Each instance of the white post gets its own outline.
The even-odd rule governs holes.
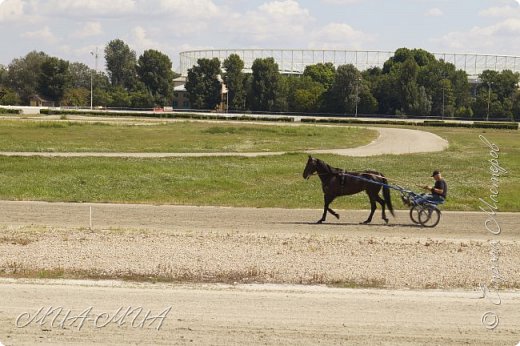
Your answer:
[[[92,230],[92,206],[90,206],[89,209],[89,229]]]

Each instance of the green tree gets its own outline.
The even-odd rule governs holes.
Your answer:
[[[60,102],[68,85],[70,83],[69,62],[55,57],[49,57],[42,63],[38,83],[38,91],[40,92],[41,96],[55,102]]]
[[[325,91],[325,86],[321,83],[316,81],[312,78],[306,75],[299,77],[293,77],[289,78],[289,85],[288,106],[289,110],[299,112],[314,113],[319,111],[321,97]]]
[[[134,91],[129,93],[130,99],[130,104],[132,108],[142,108],[140,109],[149,108],[153,108],[156,104],[156,98],[149,92],[147,90],[141,89],[142,90]]]
[[[276,87],[274,103],[270,111],[279,112],[285,112],[289,111],[289,105],[290,83],[289,78],[286,76],[280,75]]]
[[[136,57],[136,53],[123,41],[119,39],[116,39],[109,42],[105,49],[105,53],[106,67],[110,81],[112,86],[116,87],[120,86],[128,90],[133,90],[136,86],[137,79],[136,64],[137,66]]]
[[[403,114],[418,115],[424,116],[425,115],[429,115],[431,111],[431,98],[428,96],[424,87],[417,84],[417,79],[420,68],[416,61],[413,57],[409,57],[402,63],[398,69],[401,100],[400,101],[401,106],[400,110]]]
[[[304,70],[303,76],[311,78],[312,80],[321,84],[325,89],[329,89],[333,84],[336,71],[335,67],[332,63],[328,62],[329,63],[320,63],[306,66]]]
[[[456,70],[454,65],[442,61],[434,61],[420,69],[417,80],[419,85],[424,86],[428,94],[432,100],[432,110],[430,114],[440,116],[451,116],[463,114],[469,115],[468,110],[471,105],[471,100],[470,87],[467,75],[463,70]]]
[[[513,120],[516,121],[520,121],[520,91],[518,88],[514,93],[512,99],[512,108]]]
[[[372,93],[378,102],[378,114],[396,114],[397,110],[401,108],[401,102],[400,104],[401,97],[399,91],[399,80],[397,74],[385,73],[372,81],[371,88]]]
[[[13,90],[8,88],[0,87],[0,105],[20,105],[21,101],[17,93]]]
[[[69,63],[69,73],[71,81],[70,86],[72,88],[82,88],[90,90],[91,84],[91,76],[94,77],[94,71],[85,64],[77,62]]]
[[[69,88],[65,90],[61,103],[61,105],[66,106],[84,107],[90,104],[90,89],[82,88]]]
[[[8,71],[6,67],[5,66],[0,64],[0,86],[2,86],[6,84],[8,75]]]
[[[185,86],[186,89],[189,94],[189,99],[193,108],[198,109],[215,109],[220,102],[221,98],[221,91],[222,85],[218,78],[221,75],[220,62],[218,58],[209,59],[205,58],[197,60],[197,65],[195,65],[190,69],[188,69],[187,80]]]
[[[251,93],[249,96],[251,108],[255,111],[270,111],[274,110],[276,99],[276,94],[280,77],[278,67],[273,58],[263,58],[265,59],[258,58],[253,62],[252,67]]]
[[[500,72],[488,70],[482,72],[479,76],[481,82],[477,89],[477,93],[474,109],[475,114],[481,117],[491,118],[503,118],[514,119],[515,111],[516,94],[518,90],[518,84],[520,80],[520,75],[509,70],[505,70]]]
[[[109,96],[110,95],[108,106],[108,107],[115,108],[127,108],[131,106],[131,97],[128,90],[127,90],[121,86],[117,86],[110,90]]]
[[[228,106],[230,110],[244,110],[246,101],[245,78],[245,74],[243,73],[244,63],[237,54],[231,54],[228,58],[224,60],[223,65],[225,72],[223,78],[225,84],[228,90]]]
[[[156,50],[147,50],[138,58],[137,69],[137,73],[141,81],[153,96],[155,103],[162,106],[168,105],[172,105],[173,89],[173,85],[174,73],[172,69],[172,62],[168,56]]]
[[[437,60],[434,55],[426,51],[421,49],[417,49],[399,48],[395,52],[393,57],[389,58],[384,64],[383,69],[383,73],[390,73],[395,66],[399,67],[403,63],[409,59],[413,59],[419,67],[427,66],[429,64]]]
[[[369,81],[362,79],[360,81],[358,93],[358,114],[373,114],[377,112],[378,108],[378,102],[372,93],[371,90]]]
[[[9,64],[6,85],[9,88],[13,90],[19,95],[22,104],[29,105],[29,98],[38,92],[39,80],[41,72],[41,66],[48,57],[45,53],[33,51],[21,58],[15,59]]]
[[[357,106],[359,106],[359,101],[361,78],[361,74],[354,65],[350,64],[345,65],[338,66],[335,76],[334,81],[326,96],[328,105],[328,110],[337,113],[347,113],[354,114]]]

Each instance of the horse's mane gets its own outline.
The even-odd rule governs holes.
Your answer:
[[[346,171],[340,168],[333,167],[321,160],[316,158],[317,162],[330,173],[333,174],[342,174]]]

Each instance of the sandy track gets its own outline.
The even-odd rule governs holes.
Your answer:
[[[139,205],[56,203],[33,202],[0,202],[0,253],[0,266],[7,275],[43,270],[95,277],[130,277],[139,278],[156,277],[168,280],[196,282],[248,282],[306,284],[318,283],[391,288],[473,288],[489,279],[491,235],[484,227],[485,214],[445,212],[439,225],[432,230],[411,225],[407,211],[401,211],[388,227],[376,218],[373,225],[358,225],[367,217],[368,211],[341,211],[342,220],[320,225],[313,224],[321,214],[319,210],[301,210]],[[520,237],[516,229],[518,213],[502,213],[497,218],[502,228],[500,239],[500,268],[508,287],[520,287]]]
[[[89,274],[102,277],[158,277],[192,283],[185,285],[112,283],[117,287],[100,287],[90,282],[72,286],[46,282],[0,281],[0,342],[9,345],[42,343],[53,344],[244,344],[374,344],[407,345],[431,343],[438,344],[514,344],[520,340],[519,295],[512,287],[520,288],[520,236],[516,228],[519,218],[516,213],[501,213],[497,217],[501,227],[499,265],[501,274],[506,280],[500,294],[503,303],[496,307],[489,298],[479,299],[478,283],[489,284],[492,279],[489,235],[484,227],[485,215],[478,213],[445,212],[439,225],[434,229],[412,228],[406,211],[400,211],[389,227],[376,218],[372,226],[358,225],[367,215],[367,211],[339,211],[343,219],[322,225],[313,224],[322,213],[318,210],[305,210],[28,202],[0,202],[0,269],[7,276],[33,271]],[[86,327],[81,330],[71,326],[65,329],[33,324],[25,328],[15,327],[16,317],[25,312],[35,313],[42,306],[60,306],[78,313],[92,305],[95,313],[115,313],[118,307],[140,306],[157,314],[168,306],[173,307],[162,329],[121,327],[113,324],[104,328]],[[499,314],[501,324],[493,331],[488,331],[481,323],[481,317],[489,309]],[[367,290],[308,286],[278,286],[270,283],[336,284],[372,288]],[[92,210],[93,229],[88,231],[90,206]],[[229,286],[208,284],[212,282],[229,282]],[[265,283],[251,286],[242,283]]]
[[[499,319],[499,326],[493,331],[486,330],[480,318],[493,306],[484,299],[478,299],[478,293],[459,291],[445,292],[439,291],[339,289],[311,286],[243,285],[202,285],[126,284],[111,282],[105,287],[86,282],[73,283],[33,282],[0,282],[0,341],[7,345],[48,345],[65,344],[86,345],[99,344],[122,345],[315,345],[442,345],[515,345],[520,339],[520,298],[513,293],[502,293],[503,305],[493,309]],[[98,328],[108,320],[104,314],[96,321],[96,317],[104,313],[114,317],[121,307],[120,318],[128,307],[144,309],[141,315],[135,314],[125,319],[125,324],[109,323],[106,327]],[[22,328],[17,327],[17,317],[19,326],[26,324],[42,307],[46,311],[51,307],[64,309],[52,326],[52,320],[58,312],[39,323],[33,322]],[[69,317],[77,316],[91,306],[89,317],[80,330],[80,321],[69,320],[63,329],[59,326],[68,309],[72,311]],[[163,320],[149,320],[144,328],[132,327],[132,317],[136,317],[135,326],[142,322],[147,311],[151,311],[151,316],[158,316],[171,307]]]

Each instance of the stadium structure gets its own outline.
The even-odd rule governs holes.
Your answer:
[[[395,52],[386,51],[334,50],[288,49],[210,49],[206,50],[195,50],[180,52],[180,74],[186,77],[188,69],[197,64],[197,60],[201,58],[218,58],[222,62],[232,54],[237,54],[244,62],[246,72],[250,69],[255,59],[272,57],[278,65],[281,74],[302,74],[306,66],[321,63],[329,62],[336,66],[347,64],[352,64],[361,71],[374,67],[381,67]],[[487,69],[497,71],[510,70],[514,72],[520,72],[520,56],[461,53],[431,53],[438,59],[453,64],[458,69],[465,70],[470,79],[475,81],[480,73]]]

